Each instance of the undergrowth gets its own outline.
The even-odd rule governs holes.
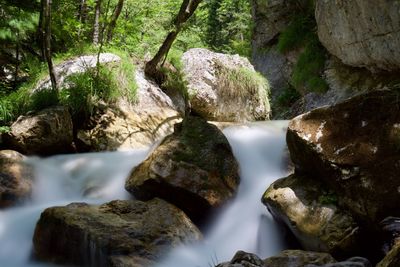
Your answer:
[[[218,80],[217,81],[217,87],[221,89],[217,91],[218,95],[224,105],[218,105],[217,113],[226,114],[230,113],[237,114],[237,109],[244,109],[249,110],[251,114],[254,112],[253,108],[262,106],[265,110],[269,111],[270,109],[269,97],[270,89],[268,81],[259,73],[244,67],[232,68],[227,67],[218,62],[215,62]],[[246,118],[235,118],[239,120],[246,120]]]
[[[288,26],[280,35],[278,41],[277,48],[280,53],[286,53],[293,50],[300,49],[301,52],[295,65],[291,80],[291,82],[298,92],[305,94],[309,92],[323,93],[328,90],[328,86],[326,82],[321,76],[323,71],[326,58],[326,51],[320,43],[316,31],[316,22],[314,16],[314,6],[315,4],[313,0],[309,0],[302,6],[296,12]]]
[[[103,66],[99,66],[99,73],[96,73],[96,69],[90,69],[83,73],[72,75],[67,78],[63,86],[57,91],[50,89],[34,90],[39,81],[43,80],[47,75],[47,68],[43,65],[33,60],[29,60],[24,63],[24,67],[31,73],[30,79],[17,90],[7,95],[0,96],[0,125],[8,125],[19,116],[31,111],[35,112],[51,106],[60,105],[68,106],[75,117],[80,116],[84,118],[92,114],[96,105],[102,101],[106,103],[112,103],[120,97],[126,98],[130,103],[136,100],[137,85],[135,79],[135,68],[128,54],[123,52],[114,50],[113,52],[121,57],[121,61]],[[71,53],[60,55],[55,62],[60,62],[73,57]],[[34,67],[36,63],[37,68]]]

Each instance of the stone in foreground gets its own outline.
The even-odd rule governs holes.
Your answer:
[[[0,208],[9,207],[20,203],[30,197],[32,191],[33,173],[31,168],[27,164],[23,162],[24,156],[16,151],[8,150],[2,150],[0,153]]]
[[[32,154],[46,155],[51,154],[57,154],[67,152],[71,149],[73,138],[73,126],[72,119],[67,107],[58,106],[45,109],[34,114],[19,117],[11,126],[11,131],[4,136],[5,145],[22,153],[31,155]]]
[[[352,217],[337,206],[337,196],[325,188],[321,182],[313,180],[307,177],[298,175],[293,175],[279,180],[273,183],[265,193],[262,200],[276,219],[285,223],[296,237],[304,249],[314,251],[326,252],[339,257],[354,255],[358,247],[359,231],[359,227]]]
[[[201,235],[199,231],[186,216],[182,211],[160,199],[154,199],[148,202],[116,200],[99,206],[94,206],[83,203],[73,203],[64,207],[54,207],[46,209],[42,214],[36,226],[33,240],[34,246],[34,252],[37,259],[57,263],[96,267],[147,267],[152,265],[168,252],[172,248],[188,242],[192,242],[200,239]]]
[[[126,183],[126,189],[139,199],[146,200],[156,197],[164,199],[182,209],[196,223],[202,221],[212,209],[219,207],[235,195],[239,182],[239,170],[237,161],[234,157],[230,146],[225,136],[217,127],[208,123],[204,119],[197,117],[186,117],[182,123],[176,124],[174,133],[166,137],[163,141],[144,162],[135,168]]]
[[[399,205],[400,201],[400,181],[399,177],[400,169],[400,103],[399,92],[395,90],[379,90],[358,96],[334,106],[317,109],[297,117],[290,122],[287,135],[287,141],[292,160],[296,168],[296,172],[305,174],[313,179],[321,181],[337,195],[339,204],[350,211],[356,218],[366,222],[372,222],[376,224],[388,216],[400,217]]]

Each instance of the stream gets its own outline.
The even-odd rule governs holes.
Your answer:
[[[285,244],[282,232],[260,200],[263,193],[272,182],[287,175],[284,156],[287,121],[271,121],[269,122],[260,122],[226,128],[224,132],[240,165],[241,173],[241,183],[235,200],[210,222],[203,242],[196,244],[175,248],[155,267],[208,267],[232,258],[236,251],[240,250],[255,253],[262,258],[274,255],[285,248]],[[32,200],[25,205],[0,211],[0,267],[49,267],[53,265],[32,261],[32,238],[36,222],[45,208],[53,206],[62,206],[74,202],[86,202],[92,204],[100,204],[116,199],[129,199],[130,195],[124,189],[125,180],[132,169],[146,158],[151,149],[67,155],[60,155],[47,158],[30,157],[26,160],[32,165],[35,171],[35,182]]]

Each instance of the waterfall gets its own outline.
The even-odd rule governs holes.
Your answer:
[[[218,262],[229,260],[237,250],[243,250],[255,253],[262,257],[274,255],[284,248],[283,238],[278,227],[260,201],[262,195],[265,190],[273,181],[286,175],[287,171],[284,165],[285,136],[287,121],[270,121],[230,127],[224,130],[240,166],[241,174],[241,183],[236,198],[219,214],[211,221],[203,242],[174,249],[157,267],[207,267]],[[31,261],[33,231],[41,212],[47,207],[64,205],[74,202],[85,202],[95,204],[103,203],[116,199],[129,199],[129,195],[124,189],[125,180],[132,168],[145,159],[150,150],[144,150],[94,153],[71,155],[61,155],[42,159],[34,157],[28,158],[27,162],[35,168],[35,182],[32,200],[24,206],[11,208],[0,211],[0,266],[11,267],[48,267],[55,266]]]

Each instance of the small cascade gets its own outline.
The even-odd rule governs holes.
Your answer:
[[[160,263],[157,267],[175,267],[179,266],[192,267],[207,267],[222,261],[229,261],[238,250],[255,253],[263,258],[276,254],[285,247],[281,230],[272,218],[260,200],[262,195],[269,185],[277,179],[287,175],[287,166],[283,166],[285,162],[284,151],[286,146],[285,137],[287,121],[272,121],[266,122],[254,123],[242,126],[236,126],[225,129],[224,133],[227,137],[240,166],[241,172],[241,182],[238,193],[234,201],[215,220],[210,226],[206,234],[204,243],[175,249],[164,262]]]
[[[212,221],[206,232],[204,242],[197,244],[176,248],[156,267],[207,267],[218,262],[229,260],[237,250],[243,250],[255,253],[262,257],[266,257],[275,254],[284,248],[283,238],[280,230],[260,201],[262,195],[266,188],[277,178],[284,177],[287,173],[284,163],[286,121],[272,121],[230,127],[224,130],[241,168],[241,183],[236,198],[219,214]],[[131,196],[124,190],[124,183],[132,168],[144,160],[150,149],[120,152],[93,153],[73,155],[61,155],[43,159],[32,157],[27,160],[35,169],[35,182],[32,200],[24,206],[12,208],[0,211],[0,266],[11,267],[50,267],[55,265],[32,262],[32,238],[35,225],[42,211],[47,207],[65,205],[74,202],[84,202],[94,204],[104,203],[116,199],[127,199]]]

